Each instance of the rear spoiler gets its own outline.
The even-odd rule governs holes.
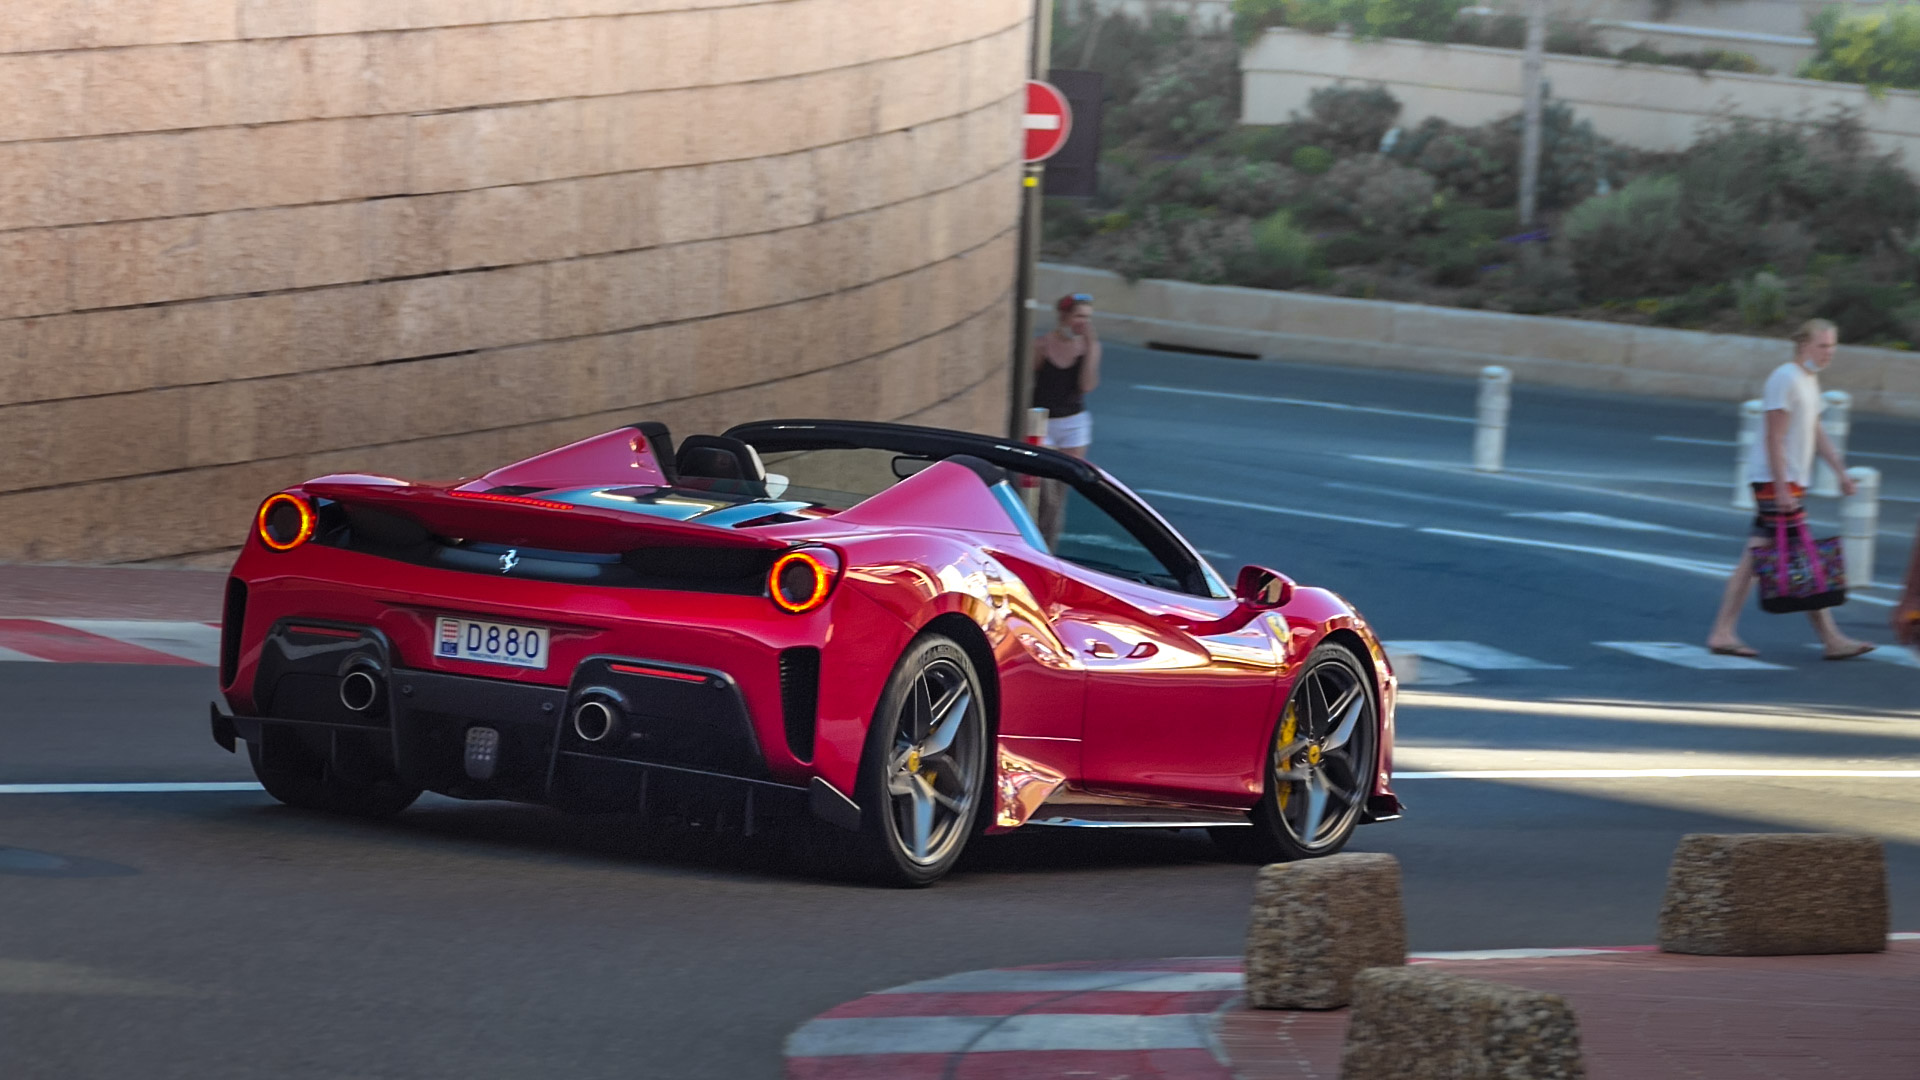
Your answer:
[[[404,517],[438,537],[560,551],[615,554],[648,547],[699,547],[778,551],[791,545],[785,541],[717,526],[573,505],[531,497],[341,477],[312,480],[296,489],[312,497],[341,503],[350,512],[355,508],[366,508]]]

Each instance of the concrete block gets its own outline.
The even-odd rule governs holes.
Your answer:
[[[1246,992],[1249,1003],[1258,1008],[1337,1008],[1350,1003],[1354,976],[1363,969],[1404,964],[1406,943],[1398,861],[1388,854],[1348,853],[1264,867],[1258,875],[1246,956]]]
[[[1704,955],[1794,955],[1884,951],[1889,929],[1889,910],[1883,850],[1879,839],[1837,834],[1694,834],[1683,837],[1670,867],[1668,885],[1659,916],[1658,942],[1663,951]]]
[[[1559,995],[1471,979],[1422,966],[1362,970],[1354,980],[1353,1006],[1339,1073],[1343,1080],[1573,1080],[1586,1076],[1575,1015]]]

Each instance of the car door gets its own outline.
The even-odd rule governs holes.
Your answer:
[[[1099,792],[1221,805],[1244,805],[1259,794],[1266,743],[1274,723],[1281,660],[1265,615],[1231,628],[1238,601],[1200,583],[1197,557],[1145,512],[1111,496],[1098,503],[1070,488],[1065,499],[1064,523],[1051,545],[1064,582],[1054,599],[1053,618],[1059,637],[1087,670],[1082,752],[1084,785]],[[1217,632],[1193,632],[1181,627],[1228,620]],[[1194,565],[1180,566],[1182,553]]]

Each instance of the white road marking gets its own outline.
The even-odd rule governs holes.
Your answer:
[[[1410,641],[1396,640],[1384,643],[1387,649],[1412,653],[1421,657],[1462,668],[1479,671],[1520,670],[1567,670],[1566,666],[1539,661],[1494,647],[1471,641]]]
[[[1000,1021],[1000,1017],[940,1016],[918,1017],[815,1018],[800,1026],[786,1039],[785,1052],[789,1057],[818,1057],[896,1053],[909,1046],[915,1053],[950,1054],[968,1050],[985,1032]]]
[[[1920,456],[1879,452],[1868,452],[1850,449],[1846,453],[1847,458],[1864,458],[1880,460],[1894,460],[1910,462],[1920,462]]]
[[[1662,662],[1699,670],[1760,670],[1783,671],[1792,669],[1784,665],[1775,664],[1748,657],[1713,653],[1704,646],[1694,644],[1673,642],[1594,642],[1599,646]]]
[[[1090,991],[1125,992],[1198,992],[1240,989],[1241,979],[1237,972],[1162,972],[1131,970],[1072,970],[990,969],[965,972],[890,988],[879,993],[1081,992]]]
[[[1194,1013],[1150,1015],[1086,1014],[1033,1014],[1012,1015],[990,1030],[968,1049],[974,1053],[1002,1052],[1211,1049],[1209,1014]]]
[[[1574,484],[1532,476],[1513,475],[1512,471],[1497,473],[1481,473],[1460,465],[1449,465],[1433,462],[1373,455],[1349,454],[1348,459],[1387,465],[1446,473],[1458,476],[1526,484],[1688,508],[1695,510],[1708,510],[1737,513],[1750,519],[1751,515],[1728,506],[1709,504],[1657,495]]]
[[[1523,538],[1423,526],[1417,531],[1427,534],[1565,551],[1664,567],[1709,577],[1724,579],[1730,575],[1734,564],[1688,558]],[[1851,591],[1848,599],[1875,606],[1894,607],[1898,601]]]
[[[1168,387],[1155,385],[1135,384],[1132,389],[1154,392],[1282,405],[1391,416],[1464,424],[1475,424],[1475,418],[1343,403],[1309,399]]]
[[[1653,437],[1654,441],[1671,443],[1715,446],[1731,448],[1736,445],[1734,440],[1713,439],[1675,436],[1667,435],[1658,435]]]
[[[1675,569],[1711,577],[1725,578],[1733,570],[1733,564],[1566,543],[1430,527],[1425,527],[1418,530],[1427,534],[1556,550],[1580,554],[1585,554]]]
[[[1845,777],[1868,778],[1920,779],[1920,769],[1845,770],[1841,769],[1771,769],[1654,768],[1650,769],[1550,769],[1466,770],[1423,772],[1393,772],[1393,780],[1468,779],[1657,779],[1731,777],[1778,778],[1830,778]]]
[[[222,792],[262,791],[261,785],[255,782],[152,782],[148,783],[14,783],[0,784],[0,795],[154,793]]]
[[[1509,467],[1504,471],[1522,475],[1597,480],[1640,485],[1649,484],[1662,484],[1731,489],[1727,481],[1691,479],[1656,476],[1640,476],[1590,472]]]
[[[1724,534],[1711,533],[1581,511],[1523,511],[1507,513],[1507,517],[1550,521],[1638,532],[1653,532],[1707,539],[1725,539]]]
[[[217,666],[219,658],[220,630],[203,622],[178,622],[145,620],[47,619],[43,621],[123,642],[209,666]]]
[[[1138,489],[1141,495],[1187,501],[1283,515],[1397,529],[1409,527],[1401,523],[1286,507],[1280,507],[1249,502],[1152,489]]]
[[[1383,495],[1419,502],[1442,505],[1454,508],[1482,509],[1500,512],[1510,511],[1509,506],[1423,493],[1405,491],[1379,486],[1338,481],[1325,481],[1322,486],[1333,489]]]
[[[1010,1016],[865,1017],[821,1018],[809,1021],[787,1038],[786,1054],[790,1057],[896,1054],[907,1048],[915,1054],[953,1054],[967,1052],[1208,1049],[1207,1014],[1124,1015],[1120,1014],[1021,1014]],[[1241,976],[1233,974],[1237,989]]]
[[[1625,947],[1603,948],[1533,948],[1417,953],[1408,955],[1408,962],[1461,961],[1521,959],[1541,959],[1598,955],[1609,955],[1625,952],[1650,951],[1652,947]]]
[[[1853,659],[1872,661],[1906,667],[1920,669],[1920,655],[1911,649],[1897,645],[1880,644],[1874,651]],[[1819,643],[1814,642],[1805,644],[1808,649],[1819,650],[1824,647]]]

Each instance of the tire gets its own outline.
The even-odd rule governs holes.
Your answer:
[[[1216,844],[1233,858],[1270,863],[1326,856],[1342,850],[1360,821],[1371,788],[1378,754],[1378,716],[1372,681],[1361,662],[1346,647],[1328,642],[1311,653],[1294,683],[1269,743],[1262,797],[1249,815],[1250,827],[1220,827],[1209,831]]]
[[[421,795],[421,789],[406,787],[392,780],[376,779],[356,784],[334,773],[321,758],[307,751],[296,736],[265,733],[261,742],[247,742],[248,754],[254,773],[270,796],[286,805],[301,809],[372,819],[390,817],[406,809]],[[271,742],[271,752],[263,754],[262,742]]]
[[[862,809],[862,831],[855,840],[857,870],[863,877],[899,887],[925,887],[945,876],[955,865],[976,828],[987,790],[988,732],[980,678],[966,652],[945,636],[929,634],[917,638],[904,652],[880,695],[863,752],[857,800]]]

